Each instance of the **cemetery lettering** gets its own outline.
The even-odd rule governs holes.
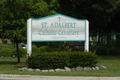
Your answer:
[[[69,31],[63,30],[61,28],[76,28],[76,23],[57,23],[56,21],[55,23],[51,23],[50,26],[47,25],[47,22],[43,22],[41,23],[41,27],[43,29],[39,30],[39,35],[77,35],[78,36],[79,35],[79,31],[69,30]],[[59,30],[58,29],[55,30],[55,29],[54,30],[52,28],[59,28]],[[45,28],[44,30],[43,28]],[[49,28],[48,30],[47,28]],[[50,29],[51,28],[51,29]]]

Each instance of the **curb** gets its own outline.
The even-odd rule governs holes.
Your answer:
[[[24,75],[8,75],[0,74],[0,80],[4,79],[2,80],[4,80],[8,79],[6,80],[120,80],[120,77],[79,77],[65,76],[38,76]]]

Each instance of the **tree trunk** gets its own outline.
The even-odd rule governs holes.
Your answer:
[[[16,43],[17,51],[17,62],[20,63],[20,56],[19,51],[18,42]]]

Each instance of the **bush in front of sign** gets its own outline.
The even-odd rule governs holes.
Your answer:
[[[52,53],[46,53],[42,54],[34,55],[30,57],[29,56],[28,62],[29,66],[27,67],[34,68],[40,68],[41,70],[44,69],[51,69],[60,68],[64,68],[64,66],[66,66],[68,62],[67,62],[69,58],[68,57],[67,55],[63,53],[54,52]]]
[[[32,53],[39,53],[39,49],[35,46],[32,46]]]
[[[46,46],[42,46],[40,47],[39,48],[39,52],[42,53],[47,52],[51,52],[52,50],[50,47]]]
[[[42,70],[45,69],[53,69],[60,68],[62,69],[66,66],[72,68],[79,66],[84,67],[91,67],[96,66],[97,62],[98,62],[97,55],[93,53],[89,52],[90,53],[86,52],[74,52],[68,51],[70,52],[64,51],[60,51],[62,52],[57,52],[45,53],[43,54],[41,53],[37,55],[33,55],[29,57],[28,62],[29,66],[27,67],[34,68],[38,68]]]
[[[78,48],[72,48],[71,51],[82,51],[82,49]]]
[[[72,68],[75,67],[79,66],[84,67],[92,67],[96,66],[96,65],[98,61],[97,55],[91,52],[71,52],[67,55],[69,55],[69,63],[68,67]]]

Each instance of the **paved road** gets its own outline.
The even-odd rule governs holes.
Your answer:
[[[120,80],[120,77],[79,77],[65,76],[33,76],[27,75],[29,76],[21,75],[0,75],[0,80]]]

